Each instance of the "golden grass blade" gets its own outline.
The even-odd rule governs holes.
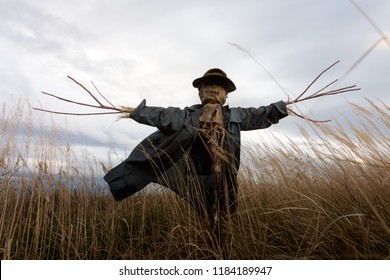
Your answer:
[[[97,159],[87,149],[83,152],[65,141],[64,130],[59,136],[55,122],[48,126],[30,110],[28,104],[11,104],[0,111],[1,136],[0,141],[0,259],[56,259],[60,260],[79,259],[188,259],[277,259],[378,260],[389,259],[390,237],[390,202],[389,106],[381,101],[368,101],[364,111],[357,107],[353,108],[359,123],[354,118],[347,129],[339,123],[316,123],[309,132],[302,129],[300,140],[282,141],[278,135],[269,135],[269,140],[251,142],[242,149],[239,177],[239,206],[237,212],[225,226],[231,242],[226,245],[216,244],[206,224],[200,221],[188,204],[166,188],[150,186],[145,190],[119,203],[115,202],[101,178],[103,174],[101,165],[109,167],[122,160],[113,148],[106,159]],[[187,188],[197,186],[180,172],[180,182]],[[18,134],[24,130],[23,138]]]

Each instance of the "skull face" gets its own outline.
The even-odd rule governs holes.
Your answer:
[[[214,81],[210,80],[212,81],[205,81],[199,88],[199,96],[202,104],[218,104],[222,105],[225,104],[227,97],[227,92],[224,84],[218,81]]]

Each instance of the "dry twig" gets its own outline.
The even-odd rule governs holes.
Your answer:
[[[289,100],[285,103],[288,105],[293,105],[300,102],[309,100],[321,97],[334,95],[343,93],[352,92],[360,90],[356,85],[337,88],[332,90],[324,91],[327,89],[338,81],[338,78],[329,83],[325,86],[319,90],[309,95],[305,96],[313,84],[318,81],[319,78],[337,64],[340,61],[337,61],[327,68],[320,73],[307,87],[300,95],[293,100]],[[314,122],[327,122],[331,120],[318,121],[310,119],[302,115],[298,114],[290,108],[288,108],[289,112],[301,118]]]
[[[134,109],[129,107],[123,106],[114,106],[107,98],[102,95],[92,81],[92,84],[101,97],[110,105],[105,105],[89,90],[82,84],[70,76],[66,76],[71,80],[78,85],[90,95],[95,101],[98,105],[86,103],[79,102],[61,97],[53,94],[42,91],[43,94],[60,100],[66,102],[86,107],[94,108],[99,109],[108,110],[108,112],[102,112],[80,113],[65,112],[49,110],[40,108],[32,108],[39,111],[57,114],[83,116],[98,115],[117,114],[121,114],[121,118],[129,117],[130,114]]]
[[[334,90],[326,91],[325,90],[336,83],[339,79],[333,81],[314,93],[311,94],[305,97],[303,97],[314,83],[316,83],[319,78],[326,72],[336,65],[339,61],[336,62],[321,72],[308,86],[298,97],[291,101],[287,92],[284,88],[270,72],[262,65],[250,51],[244,48],[237,44],[232,43],[228,43],[239,50],[245,53],[259,65],[270,77],[288,97],[286,104],[289,105],[293,105],[300,102],[320,97],[329,96],[349,92],[360,90],[360,88],[356,88],[356,85],[339,88]],[[288,110],[291,114],[312,122],[327,122],[331,120],[319,121],[321,120],[313,120],[297,113],[290,108],[289,106]]]
[[[296,104],[296,103],[320,97],[334,95],[348,92],[357,91],[361,88],[357,88],[356,85],[339,88],[333,90],[327,91],[323,91],[326,89],[330,86],[334,84],[339,80],[337,79],[328,84],[324,87],[318,91],[306,97],[303,97],[314,83],[326,72],[338,63],[340,62],[338,61],[337,61],[327,68],[320,73],[309,85],[298,97],[291,101],[290,100],[286,102],[287,105]]]

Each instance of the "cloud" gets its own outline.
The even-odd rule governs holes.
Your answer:
[[[145,97],[150,105],[184,107],[198,102],[197,91],[191,85],[193,79],[202,75],[208,68],[217,67],[224,69],[237,85],[238,90],[230,95],[228,101],[230,106],[259,106],[287,98],[285,94],[271,78],[249,57],[226,42],[234,42],[250,50],[291,96],[296,96],[324,69],[340,58],[340,64],[322,78],[313,88],[317,88],[342,75],[379,37],[377,32],[349,1],[262,1],[254,0],[234,1],[230,0],[168,1],[115,0],[111,1],[48,1],[9,1],[1,0],[0,50],[3,58],[0,67],[0,95],[3,100],[10,100],[10,94],[27,96],[34,106],[70,111],[85,110],[41,95],[42,89],[74,100],[93,102],[85,92],[65,77],[70,75],[92,89],[91,80],[95,83],[101,92],[115,104],[135,106]],[[363,88],[360,94],[316,100],[300,105],[299,109],[315,118],[326,118],[339,110],[352,117],[351,109],[346,105],[347,101],[364,103],[362,96],[380,99],[389,104],[390,85],[388,81],[390,49],[382,43],[370,53],[339,85],[357,84]],[[115,117],[71,117],[51,116],[60,125],[69,126],[75,146],[82,144],[77,136],[81,134],[86,144],[103,150],[109,145],[119,149],[130,148],[153,130],[130,121],[114,122]],[[388,33],[390,22],[386,13],[390,8],[389,1],[359,2],[367,13],[372,16],[381,28]],[[305,124],[301,119],[290,117],[271,129],[296,137],[299,133],[294,124]]]

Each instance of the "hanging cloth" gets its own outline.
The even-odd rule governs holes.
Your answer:
[[[210,223],[210,228],[214,231],[218,229],[220,224],[221,209],[220,200],[224,193],[224,189],[222,177],[222,165],[226,158],[224,143],[225,141],[226,132],[224,128],[224,122],[222,110],[222,106],[219,104],[205,104],[202,110],[202,112],[199,118],[201,126],[200,136],[206,148],[212,159],[211,172],[213,177],[212,200],[211,218]]]

